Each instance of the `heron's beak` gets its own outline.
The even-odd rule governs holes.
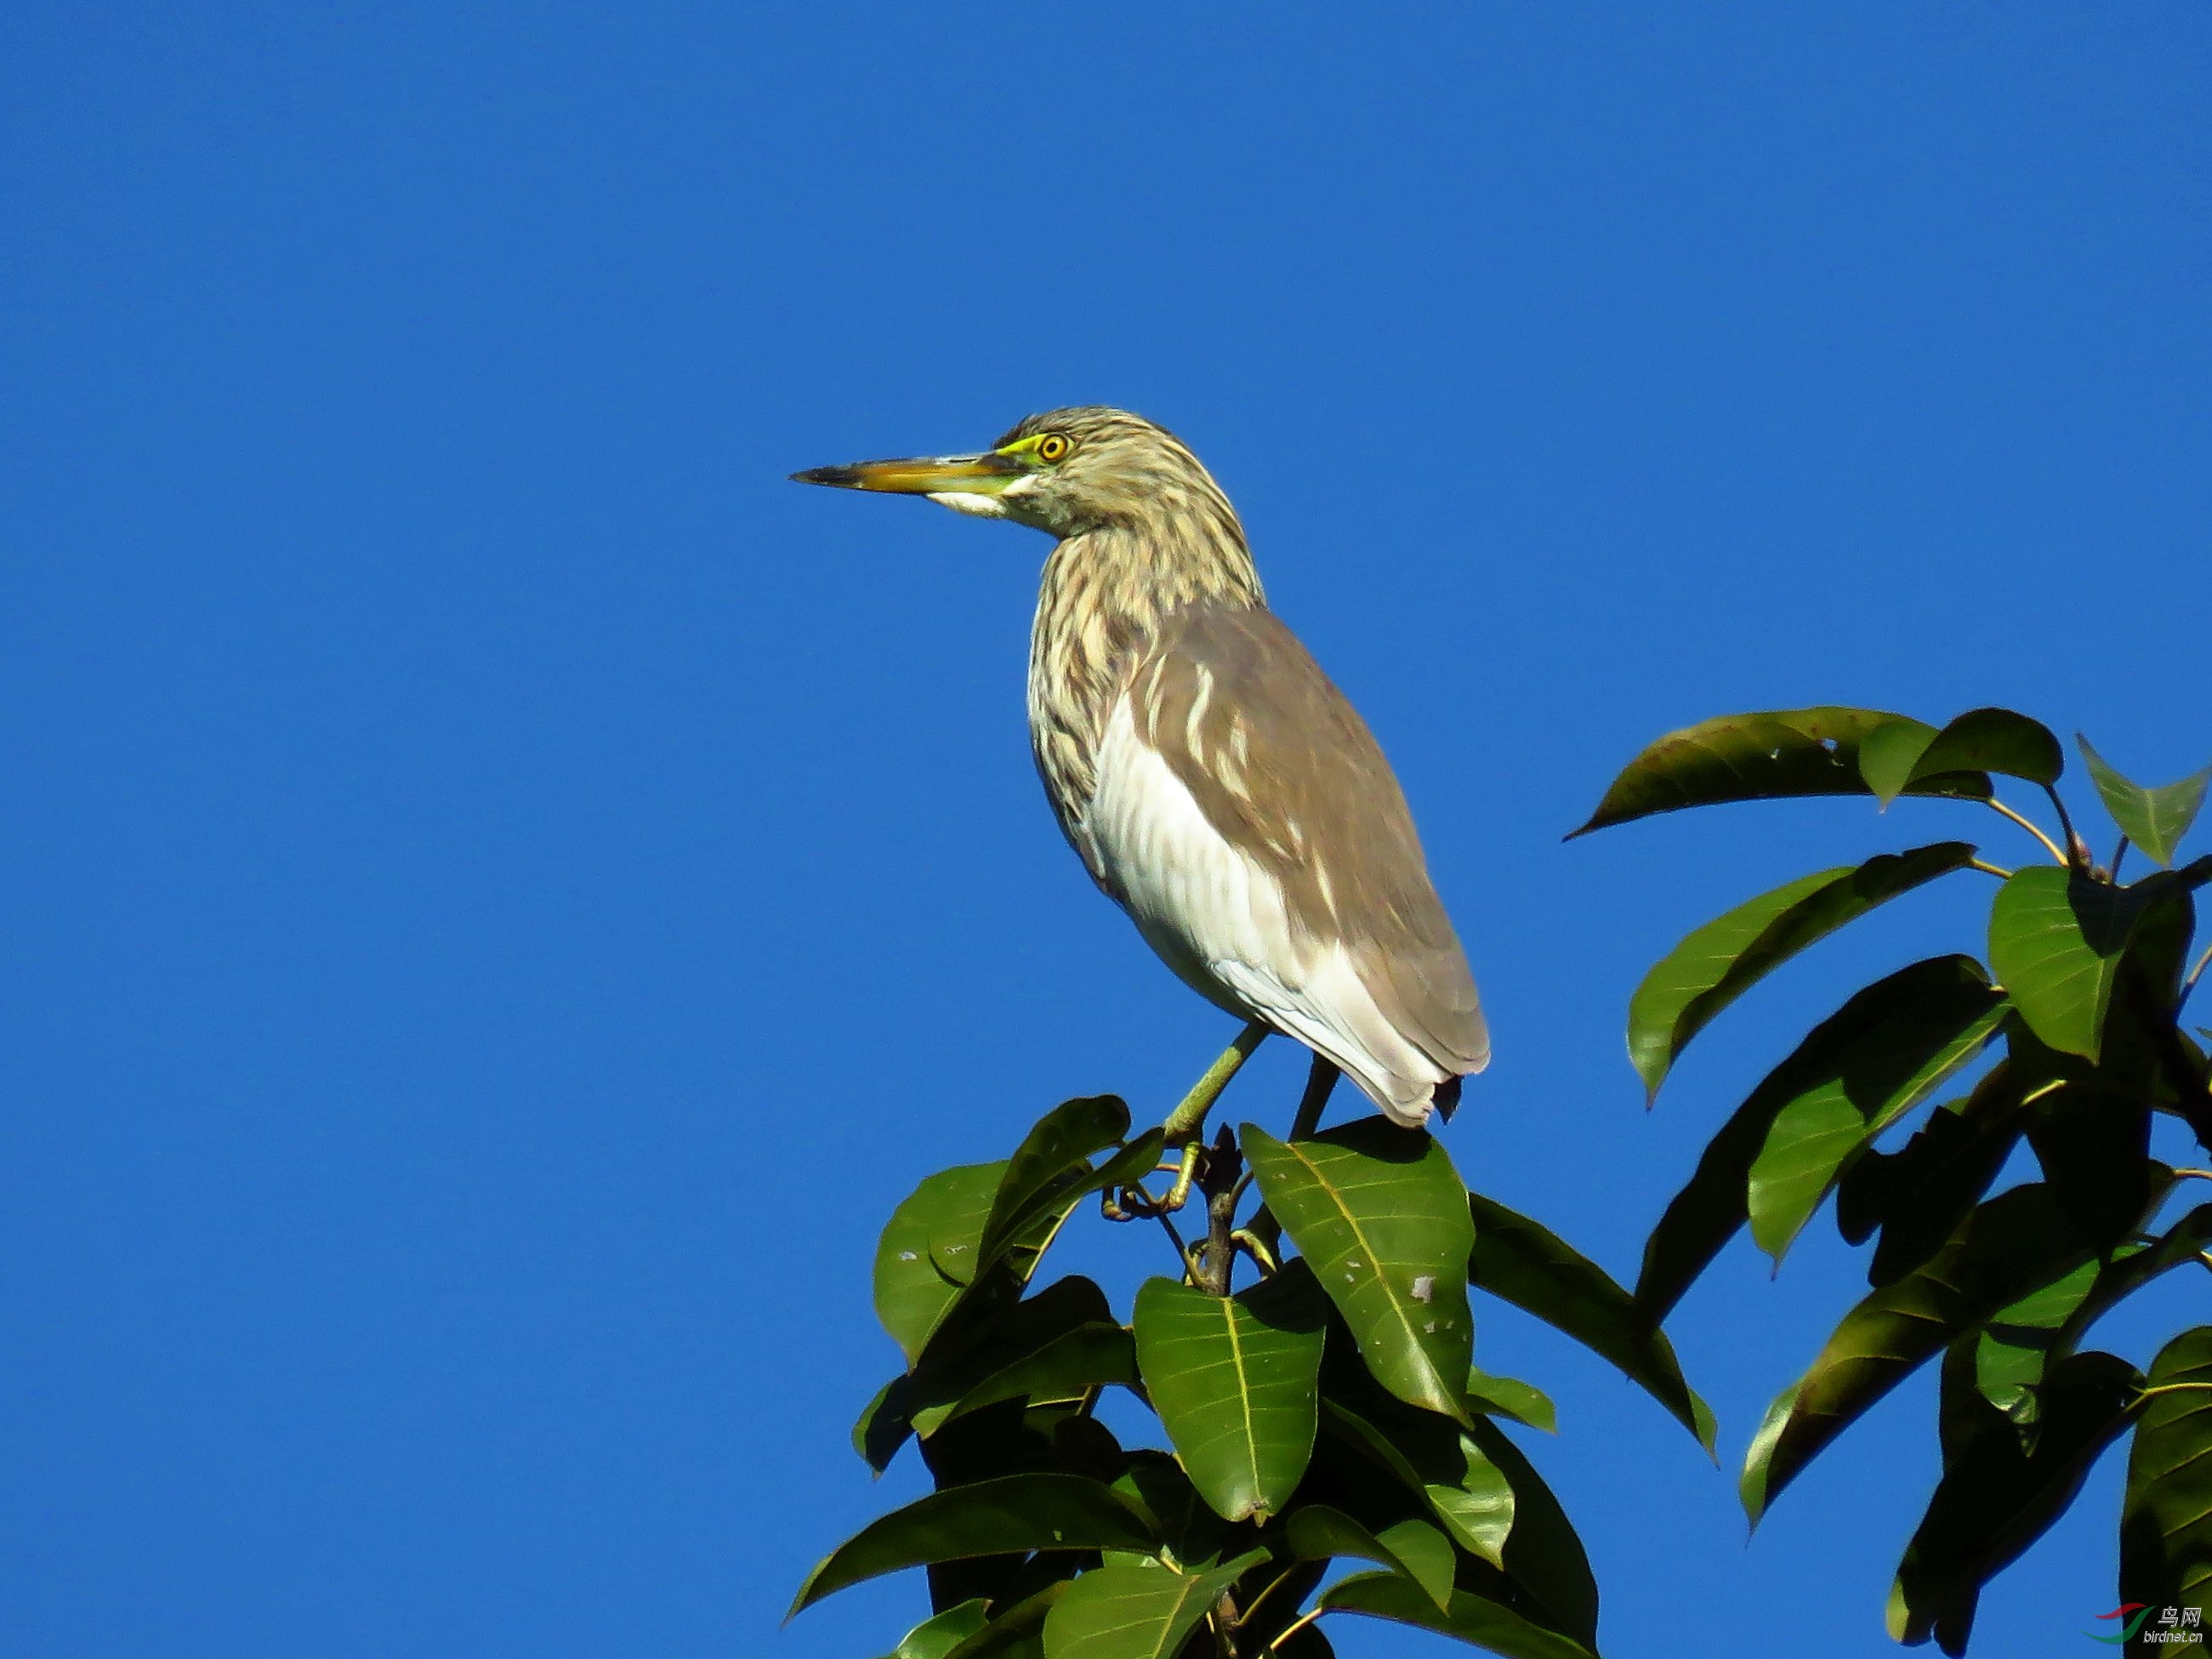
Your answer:
[[[790,475],[795,482],[868,491],[994,499],[1029,470],[1019,458],[995,453],[972,455],[882,460],[811,469]]]

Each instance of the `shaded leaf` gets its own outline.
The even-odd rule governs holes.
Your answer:
[[[1631,1060],[1654,1097],[1670,1067],[1692,1037],[1716,1016],[1780,963],[1887,901],[1967,865],[1977,850],[1968,843],[1952,842],[1875,857],[1860,865],[1814,873],[1763,894],[1693,931],[1649,972],[1631,1000],[1627,1038]]]
[[[1043,1625],[1046,1659],[1171,1659],[1222,1595],[1241,1574],[1267,1557],[1265,1551],[1255,1551],[1211,1572],[1194,1576],[1161,1566],[1105,1565],[1082,1574],[1051,1609]]]
[[[1879,1225],[1881,1234],[1867,1270],[1869,1285],[1884,1285],[1923,1264],[1947,1241],[1996,1178],[2025,1130],[2021,1107],[2027,1087],[2008,1058],[1985,1074],[1966,1100],[1944,1104],[1894,1153],[1869,1152],[1846,1168],[1838,1188],[1838,1220],[1842,1228],[1856,1187],[1864,1228]],[[1866,1234],[1844,1228],[1847,1240],[1861,1243]]]
[[[1997,1034],[2007,1008],[2003,994],[1989,986],[1977,963],[1955,957],[1882,982],[1893,989],[1858,1006],[1868,1024],[1856,1028],[1851,1044],[1779,1106],[1747,1175],[1747,1212],[1754,1242],[1778,1263],[1840,1176],[1878,1137],[1978,1054]]]
[[[1880,711],[1838,707],[1722,716],[1669,734],[1647,747],[1617,776],[1593,815],[1574,835],[1686,807],[1754,799],[1869,793],[1857,766],[1860,744],[1869,732],[1886,721],[1919,725]],[[1991,790],[1986,776],[1951,775],[1912,786],[1906,793],[1986,799]]]
[[[1915,721],[1900,721],[1875,728],[1862,744],[1859,763],[1862,776],[1884,807],[1910,787],[1947,775],[1999,773],[2046,786],[2055,784],[2064,770],[2063,751],[2057,738],[2041,723],[2008,709],[1985,707],[1962,714],[1936,733]]]
[[[1300,1559],[1320,1560],[1342,1557],[1364,1559],[1404,1574],[1417,1583],[1441,1612],[1449,1606],[1456,1559],[1449,1540],[1426,1522],[1408,1519],[1385,1529],[1386,1536],[1375,1534],[1340,1510],[1322,1504],[1306,1504],[1286,1517],[1285,1539]]]
[[[824,1559],[804,1583],[791,1608],[792,1614],[856,1582],[915,1565],[1023,1552],[1112,1548],[1149,1552],[1158,1543],[1133,1509],[1103,1484],[1081,1476],[1040,1472],[1006,1476],[932,1493],[872,1523]]]
[[[2028,1115],[2027,1133],[2046,1182],[2075,1226],[2101,1249],[2109,1249],[2136,1233],[2148,1208],[2158,1166],[2148,1157],[2151,1113],[2147,1103],[2131,1091],[2102,1086],[2094,1079],[2069,1079],[2040,1096]]]
[[[1610,1362],[1646,1390],[1695,1435],[1710,1453],[1713,1447],[1714,1423],[1710,1410],[1686,1382],[1670,1341],[1610,1276],[1538,1223],[1472,1191],[1467,1195],[1476,1237],[1468,1267],[1469,1282],[1551,1324]]]
[[[2146,1386],[2174,1391],[2151,1395],[2143,1401],[2129,1462],[2120,1529],[2120,1582],[2125,1599],[2212,1609],[2212,1325],[2184,1331],[2161,1348],[2150,1367]]]
[[[983,1627],[944,1655],[942,1659],[1043,1659],[1042,1626],[1053,1606],[1073,1586],[1073,1576],[1056,1579],[1036,1591],[1012,1602]]]
[[[2212,778],[2211,766],[2168,785],[2150,789],[2135,783],[2111,766],[2081,733],[2075,737],[2092,780],[2108,811],[2130,842],[2161,866],[2171,866],[2177,848],[2201,809]]]
[[[941,1659],[982,1629],[988,1621],[987,1602],[977,1597],[933,1616],[911,1630],[886,1659]]]
[[[1946,1439],[1943,1476],[1902,1559],[1888,1607],[1889,1633],[1897,1641],[1917,1644],[1934,1634],[1946,1654],[1964,1654],[1981,1585],[2023,1553],[2069,1507],[2098,1456],[2130,1424],[2138,1379],[2131,1366],[2109,1353],[2071,1355],[2053,1368],[2045,1385],[2041,1426],[2032,1451],[2025,1449],[2008,1420],[1971,1397],[1954,1402],[1953,1431]],[[1946,1374],[1947,1389],[1963,1387]],[[1961,1416],[1972,1426],[1955,1426]]]
[[[1518,1379],[1487,1373],[1478,1368],[1471,1368],[1464,1392],[1470,1407],[1478,1412],[1506,1418],[1551,1435],[1557,1432],[1556,1409],[1552,1400],[1539,1389]]]
[[[1467,1589],[1455,1589],[1447,1609],[1439,1611],[1418,1586],[1395,1572],[1355,1574],[1325,1590],[1318,1604],[1333,1611],[1363,1614],[1427,1629],[1510,1659],[1594,1659],[1593,1650],[1567,1636],[1538,1625],[1504,1604]]]
[[[1229,1536],[1228,1527],[1200,1493],[1180,1462],[1169,1453],[1146,1448],[1130,1452],[1125,1469],[1111,1484],[1115,1491],[1133,1505],[1171,1550],[1178,1565],[1188,1571],[1208,1569],[1218,1563]]]
[[[1891,1047],[1885,1039],[1893,1022],[1911,1030],[1919,1024],[1918,1008],[1931,1002],[1962,1012],[1988,994],[1978,963],[1964,956],[1948,956],[1914,963],[1860,991],[1814,1030],[1753,1092],[1710,1142],[1689,1182],[1670,1203],[1647,1242],[1634,1298],[1638,1312],[1652,1325],[1661,1322],[1747,1218],[1750,1176],[1778,1115],[1795,1100],[1840,1089],[1845,1099],[1864,1098],[1887,1087],[1894,1097],[1911,1089],[1915,1073],[1899,1073],[1916,1050]]]
[[[1051,1109],[1033,1127],[1006,1165],[975,1249],[975,1270],[978,1271],[1026,1235],[1043,1216],[1052,1212],[1070,1181],[1091,1173],[1090,1157],[1119,1145],[1130,1126],[1129,1112],[1124,1102],[1111,1095],[1071,1099]],[[950,1264],[939,1261],[951,1275],[966,1280],[959,1264]]]
[[[1493,1425],[1479,1419],[1468,1432],[1504,1475],[1514,1495],[1513,1522],[1502,1553],[1504,1571],[1541,1606],[1550,1623],[1587,1645],[1595,1645],[1599,1601],[1598,1588],[1581,1540],[1558,1498],[1514,1442]]]
[[[913,1415],[917,1431],[928,1435],[943,1421],[1006,1400],[1024,1398],[1039,1401],[1076,1401],[1094,1387],[1114,1384],[1135,1387],[1139,1377],[1130,1331],[1116,1323],[1095,1321],[1073,1327],[981,1378],[948,1404],[922,1408]]]
[[[1400,1129],[1376,1117],[1354,1121],[1302,1141],[1281,1143],[1255,1125],[1244,1125],[1241,1140],[1268,1209],[1279,1220],[1329,1297],[1341,1311],[1370,1370],[1387,1389],[1412,1404],[1465,1421],[1460,1389],[1471,1363],[1473,1329],[1466,1295],[1467,1267],[1474,1237],[1463,1188],[1442,1146],[1425,1131]]]
[[[1742,1502],[1753,1522],[1803,1467],[1852,1421],[1925,1360],[2039,1285],[2049,1283],[2092,1255],[2091,1247],[2069,1224],[2047,1188],[2029,1184],[2001,1194],[1976,1210],[1959,1234],[1923,1267],[1869,1295],[1845,1315],[1806,1374],[1776,1401],[1747,1454],[1741,1485]]]
[[[1422,1499],[1461,1547],[1494,1566],[1504,1567],[1505,1545],[1514,1523],[1515,1501],[1512,1486],[1503,1471],[1467,1431],[1437,1419],[1413,1419],[1409,1413],[1382,1425],[1326,1395],[1322,1401],[1324,1426],[1390,1473]]]
[[[911,1364],[957,1301],[966,1281],[951,1279],[935,1264],[939,1250],[956,1261],[970,1261],[1006,1166],[1002,1163],[957,1166],[927,1176],[895,1210],[882,1234],[874,1262],[874,1300],[879,1319]]]
[[[1134,1322],[1136,1356],[1147,1393],[1177,1454],[1200,1493],[1226,1520],[1237,1521],[1279,1513],[1305,1470],[1317,1429],[1317,1378],[1324,1345],[1325,1303],[1304,1262],[1293,1261],[1279,1273],[1233,1297],[1223,1297],[1159,1277],[1147,1280],[1136,1295]]]
[[[2175,872],[2160,872],[2121,888],[2050,865],[2019,871],[2003,884],[1992,906],[1989,960],[2034,1036],[2050,1048],[2096,1062],[2121,961],[2139,925],[2154,915],[2164,934],[2185,927],[2187,913],[2172,902],[2212,878],[2212,855]],[[2164,955],[2179,954],[2173,940],[2167,938]]]

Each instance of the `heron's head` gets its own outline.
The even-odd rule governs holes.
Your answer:
[[[1195,456],[1170,432],[1138,416],[1104,407],[1073,407],[1030,416],[980,453],[869,462],[819,468],[792,475],[799,482],[849,489],[920,495],[963,513],[1012,520],[1066,538],[1112,525],[1139,526],[1169,524],[1194,515],[1227,526],[1242,540],[1232,508]]]

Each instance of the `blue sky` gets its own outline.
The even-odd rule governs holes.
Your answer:
[[[0,27],[0,531],[11,558],[0,664],[9,763],[0,1142],[0,1650],[33,1656],[860,1654],[881,1650],[923,1604],[917,1578],[887,1580],[775,1627],[802,1571],[840,1536],[918,1488],[912,1466],[872,1486],[844,1437],[895,1357],[866,1299],[874,1231],[922,1173],[998,1155],[1054,1100],[1109,1088],[1158,1113],[1230,1035],[1092,891],[1054,831],[1026,758],[1020,687],[1041,538],[908,502],[824,495],[783,482],[794,466],[978,444],[1035,407],[1107,401],[1176,427],[1242,507],[1275,604],[1367,714],[1400,769],[1491,1006],[1498,1056],[1448,1137],[1462,1172],[1624,1273],[1706,1134],[1802,1030],[1875,973],[1974,939],[1978,886],[1927,892],[1777,978],[1705,1036],[1649,1116],[1620,1048],[1625,1000],[1645,965],[1697,921],[1802,870],[1958,833],[2009,861],[2024,846],[1995,816],[1926,803],[1744,807],[1559,842],[1643,741],[1709,714],[1834,700],[1942,717],[1985,702],[2023,707],[2157,782],[2212,755],[2206,664],[2212,20],[2202,7],[1754,5],[1328,8],[67,7],[23,0]],[[1902,1390],[1797,1483],[1747,1548],[1730,1473],[1760,1413],[1852,1296],[1859,1263],[1817,1224],[1777,1285],[1739,1243],[1676,1317],[1685,1364],[1721,1413],[1723,1471],[1626,1383],[1526,1320],[1486,1318],[1481,1360],[1553,1390],[1564,1433],[1535,1449],[1595,1558],[1609,1655],[1877,1653],[1887,1578],[1934,1473],[1930,1377]],[[2070,1652],[2113,1596],[2114,1459],[2068,1520],[1986,1597],[1978,1653]],[[1299,1066],[1273,1051],[1236,1088],[1234,1109],[1281,1127]],[[2203,1304],[2191,1283],[2106,1338],[2131,1354]],[[1351,1626],[1346,1656],[1443,1652],[1441,1642]],[[1139,1247],[1079,1238],[1072,1267]]]

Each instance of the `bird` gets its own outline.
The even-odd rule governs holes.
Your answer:
[[[1242,522],[1224,492],[1188,447],[1162,426],[1120,409],[1080,405],[1028,416],[982,453],[835,465],[792,474],[805,484],[923,496],[963,514],[1014,521],[1055,538],[1042,569],[1027,668],[1028,720],[1035,763],[1060,829],[1088,871],[1166,965],[1201,997],[1245,1021],[1244,1030],[1170,1118],[1168,1144],[1186,1146],[1182,1194],[1206,1109],[1262,1037],[1279,1032],[1314,1052],[1313,1112],[1340,1071],[1395,1124],[1415,1128],[1457,1105],[1462,1079],[1489,1062],[1488,1029],[1465,952],[1433,885],[1405,794],[1370,728],[1296,635],[1268,606]]]

